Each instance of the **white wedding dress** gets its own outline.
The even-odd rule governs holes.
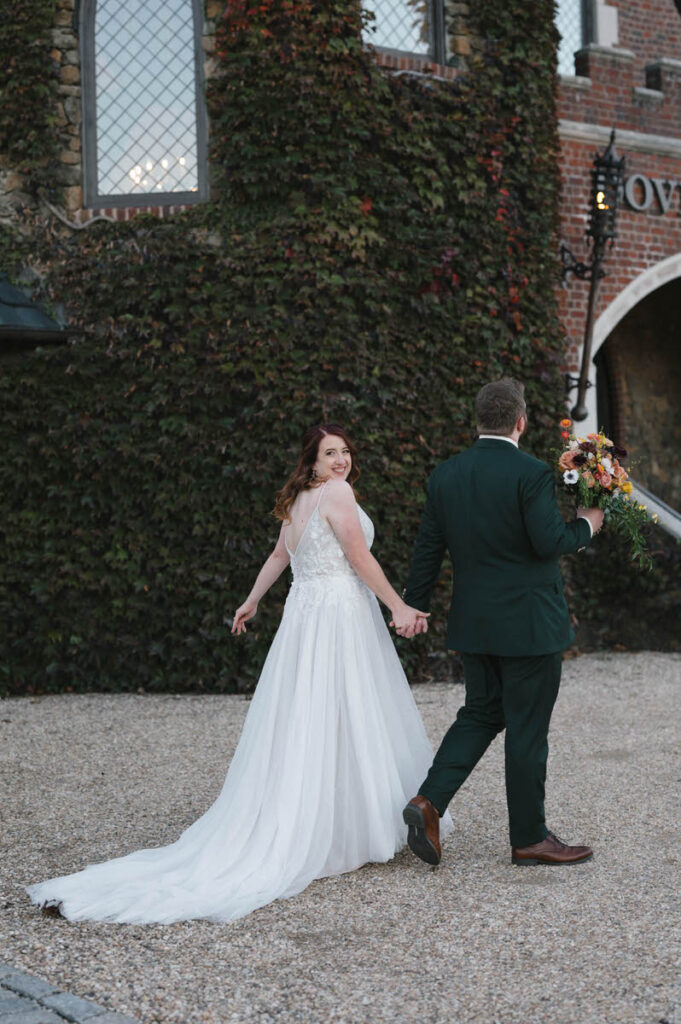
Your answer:
[[[269,651],[220,795],[209,809],[171,845],[143,850],[27,887],[32,901],[43,906],[57,906],[67,919],[138,923],[164,923],[200,918],[226,923],[274,900],[299,894],[312,880],[353,870],[368,862],[388,862],[407,840],[401,809],[417,791],[432,761],[432,749],[377,601],[351,568],[335,535],[321,513],[318,502],[290,559],[294,576],[278,631]],[[359,508],[360,524],[370,547],[374,533],[370,518]],[[440,825],[444,836],[452,827],[447,814]]]

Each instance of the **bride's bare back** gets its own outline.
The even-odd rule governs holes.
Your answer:
[[[294,554],[311,518],[321,499],[321,493],[325,487],[322,485],[301,491],[294,500],[290,510],[290,521],[285,527],[285,540],[288,550]]]

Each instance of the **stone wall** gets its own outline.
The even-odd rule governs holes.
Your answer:
[[[75,0],[59,0],[52,35],[52,45],[51,55],[57,74],[55,83],[58,99],[56,104],[57,126],[61,147],[57,184],[63,187],[65,208],[71,215],[82,208],[82,153],[81,136],[82,114],[79,43],[74,23],[75,13]]]
[[[613,249],[606,255],[605,270],[607,275],[601,283],[596,311],[597,317],[637,277],[669,256],[681,251],[681,188],[677,186],[672,192],[668,210],[663,213],[656,195],[648,208],[642,211],[632,210],[621,200],[617,224],[617,238]],[[561,169],[563,181],[561,228],[561,236],[578,259],[585,259],[588,253],[585,237],[590,197],[590,172],[595,151],[602,151],[607,143],[607,135],[598,143],[563,137],[561,143]],[[573,372],[579,365],[583,336],[589,285],[571,275],[558,291],[559,314],[567,332],[566,364]],[[627,157],[626,174],[627,178],[642,175],[649,181],[655,178],[663,182],[681,182],[681,143],[678,148],[678,155],[638,152],[620,142],[617,149]],[[665,192],[669,192],[670,185],[663,185]]]

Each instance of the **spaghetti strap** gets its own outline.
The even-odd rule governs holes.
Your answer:
[[[321,501],[322,495],[328,481],[329,480],[325,480],[321,485],[319,489],[319,495],[315,507],[314,511],[318,510]]]

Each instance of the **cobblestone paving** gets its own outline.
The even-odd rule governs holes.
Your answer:
[[[67,1022],[74,1024],[140,1024],[132,1018],[112,1012],[94,1002],[69,994],[43,980],[0,961],[0,1024],[63,1024]]]

